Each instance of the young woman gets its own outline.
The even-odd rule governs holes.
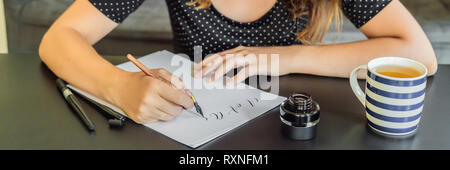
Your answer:
[[[238,67],[244,67],[248,73],[240,72],[227,83],[231,83],[245,80],[249,75],[262,74],[256,69],[258,61],[247,61],[245,56],[249,54],[279,54],[279,75],[298,73],[338,77],[347,77],[353,68],[377,57],[388,56],[407,57],[421,62],[426,65],[431,75],[437,71],[436,58],[430,43],[420,26],[399,0],[192,0],[166,0],[178,51],[192,56],[194,46],[202,46],[203,56],[215,53],[195,66],[196,76],[212,73],[213,80],[221,77],[228,70]],[[41,43],[40,50],[41,58],[55,74],[72,84],[120,107],[137,123],[147,123],[160,120],[169,121],[184,108],[191,108],[193,104],[190,98],[182,90],[176,89],[159,80],[146,76],[142,73],[133,73],[119,70],[101,57],[92,46],[106,35],[142,4],[143,0],[77,0],[58,18],[45,35]],[[367,36],[368,40],[341,44],[319,45],[334,19],[338,27],[342,20],[342,13]],[[153,72],[170,80],[171,74],[164,70],[153,70]],[[237,57],[226,57],[226,54],[242,54]],[[269,67],[271,63],[262,63],[261,68]]]

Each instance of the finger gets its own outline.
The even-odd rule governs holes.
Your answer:
[[[157,108],[155,109],[154,110],[154,114],[152,116],[156,117],[158,120],[165,121],[169,121],[173,120],[174,116],[174,115],[169,114]]]
[[[200,72],[200,70],[204,70],[204,67],[211,67],[215,65],[213,64],[220,64],[220,60],[217,59],[222,58],[227,55],[225,54],[230,54],[238,52],[245,49],[245,47],[243,46],[238,46],[238,47],[223,51],[215,54],[209,57],[208,57],[201,62],[197,64],[194,65],[194,69],[196,72]],[[205,75],[207,74],[202,74]]]
[[[139,124],[145,124],[152,123],[157,121],[159,120],[148,116],[137,114],[138,115],[134,114],[130,114],[132,115],[136,115],[134,116],[130,116],[131,119],[135,122]],[[127,115],[129,115],[128,113]]]
[[[161,97],[175,104],[187,109],[193,107],[193,102],[190,96],[187,95],[184,90],[182,90],[176,89],[170,86],[165,83],[161,83],[161,86],[159,86],[158,93]]]
[[[179,77],[174,75],[168,71],[164,69],[156,69],[157,72],[160,76],[162,78],[166,81],[170,83],[175,87],[178,89],[185,89],[185,86],[183,82]]]
[[[151,117],[145,117],[147,118],[142,118],[136,123],[143,124],[147,124],[151,123],[156,122],[159,120]]]
[[[207,59],[212,58],[209,61],[202,66],[201,70],[196,72],[196,75],[205,76],[210,73],[222,64],[223,61],[226,60],[226,56],[214,55],[212,56],[207,58]]]
[[[137,117],[138,120],[144,123],[149,123],[160,120],[167,121],[173,119],[174,116],[167,113],[161,110],[156,106],[151,106],[149,107],[145,107]]]
[[[203,73],[203,68],[206,67],[210,67],[212,63],[211,61],[213,61],[221,57],[222,56],[216,55],[211,55],[202,61],[198,63],[194,64],[194,70],[193,68],[194,77],[199,78],[206,74]]]
[[[164,99],[165,98],[160,97],[160,102],[157,107],[160,110],[164,112],[173,116],[180,114],[183,108],[182,107],[171,102]]]
[[[216,54],[216,55],[221,56],[223,57],[221,58],[225,57],[230,54],[235,54],[240,53],[246,55],[247,51],[247,48],[243,46],[239,46],[237,47],[232,49],[226,50]],[[206,65],[208,65],[207,63]]]
[[[198,71],[202,69],[204,67],[208,65],[210,65],[210,63],[211,63],[216,59],[220,57],[221,57],[221,55],[215,54],[213,55],[212,55],[206,58],[200,62],[196,64],[194,64],[194,70]]]
[[[220,56],[215,54],[214,55],[208,56],[204,59],[201,61],[197,63],[194,63],[194,70],[197,71],[201,70],[203,66],[207,63],[208,63],[216,57]]]
[[[231,49],[222,51],[222,52],[216,54],[223,56],[225,56],[227,54],[237,53],[238,52],[246,49],[246,47],[244,46],[238,46],[238,47]]]
[[[228,80],[227,79],[226,86],[228,86],[235,85],[245,80],[249,77],[256,74],[256,66],[252,65],[248,66],[247,66],[242,69],[233,77]]]
[[[245,66],[247,62],[246,63],[245,57],[241,54],[237,54],[236,56],[229,58],[217,69],[212,78],[213,81],[218,79],[223,76],[227,73],[232,69],[237,68],[243,66]]]
[[[221,52],[215,54],[205,59],[201,62],[200,61],[199,66],[208,65],[206,64],[214,60],[214,56],[215,57],[225,56],[227,54],[234,53],[238,51],[242,50],[246,47],[243,46],[239,46],[234,48],[226,50],[225,50]]]

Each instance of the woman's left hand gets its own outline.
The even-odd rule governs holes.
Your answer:
[[[231,70],[237,68],[243,68],[234,76],[226,81],[226,86],[235,85],[253,75],[265,75],[278,76],[288,74],[291,72],[291,59],[295,51],[293,46],[271,47],[250,47],[241,46],[218,53],[211,56],[199,63],[194,65],[194,76],[198,78],[211,74],[210,81],[215,81],[222,77]]]

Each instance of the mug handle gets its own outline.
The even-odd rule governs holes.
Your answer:
[[[361,69],[367,69],[367,65],[363,65],[359,66],[352,71],[349,78],[350,85],[352,89],[353,92],[362,104],[364,107],[365,105],[365,94],[361,89],[358,83],[357,78],[357,72]]]

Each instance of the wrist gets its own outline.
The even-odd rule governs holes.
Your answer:
[[[108,81],[106,81],[103,85],[100,90],[102,94],[101,94],[104,99],[110,103],[113,104],[117,105],[118,103],[118,91],[119,93],[121,88],[122,90],[125,83],[126,83],[131,76],[132,72],[128,72],[120,69],[118,68],[114,68],[114,70],[111,75],[107,77]]]
[[[304,62],[302,58],[303,58],[303,52],[302,52],[304,49],[304,45],[293,45],[295,46],[290,46],[291,50],[290,50],[291,52],[288,58],[288,63],[287,65],[289,69],[289,74],[294,73],[302,73],[300,72],[301,64]]]
[[[296,73],[303,74],[308,73],[308,66],[310,63],[310,61],[308,59],[310,55],[310,50],[315,46],[301,45],[292,46],[295,48],[290,56],[289,63],[289,67],[290,73]]]
[[[300,47],[292,47],[295,48],[294,52],[290,55],[289,54],[287,62],[288,69],[288,71],[289,69],[288,74],[296,73],[297,71],[298,64],[295,62],[299,62],[298,61],[297,59],[301,56],[298,55],[296,51],[300,51],[301,50],[300,48],[302,47],[298,46]]]

